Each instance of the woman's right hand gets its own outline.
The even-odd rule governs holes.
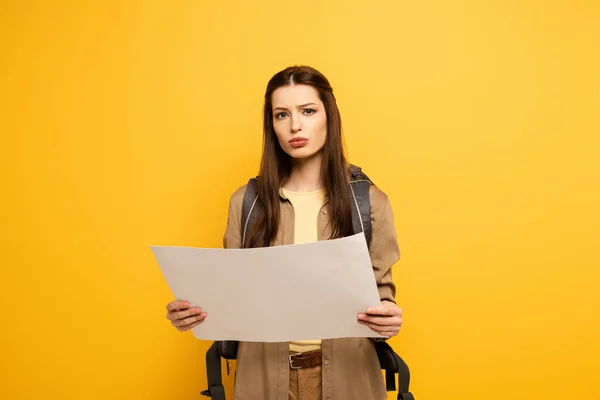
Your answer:
[[[179,331],[183,332],[193,328],[203,322],[207,316],[207,314],[197,307],[191,309],[188,301],[172,301],[166,305],[167,311],[166,318],[171,321],[172,325]]]

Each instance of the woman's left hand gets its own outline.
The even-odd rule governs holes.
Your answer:
[[[363,325],[367,326],[375,332],[389,338],[397,335],[398,334],[402,324],[402,311],[395,303],[385,300],[381,302],[381,306],[367,309],[365,313],[358,314],[358,322]]]

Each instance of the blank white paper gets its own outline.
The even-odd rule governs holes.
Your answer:
[[[207,314],[206,320],[192,330],[197,339],[273,342],[351,337],[382,337],[357,322],[357,313],[365,312],[368,307],[381,305],[364,234],[360,233],[344,238],[303,244],[247,249],[219,249],[170,246],[150,246],[175,300],[188,300],[194,306],[201,307]]]

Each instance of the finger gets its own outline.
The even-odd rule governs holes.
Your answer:
[[[199,325],[205,321],[203,320],[199,320],[201,321],[198,321],[195,323],[191,325],[190,324],[190,329],[195,327]]]
[[[366,326],[375,331],[380,332],[398,332],[401,328],[401,324],[389,325],[380,325],[363,321],[359,321],[358,320],[359,324]]]
[[[185,309],[189,308],[190,306],[189,302],[185,301],[174,301],[167,304],[167,311],[171,311]]]
[[[192,308],[181,311],[174,311],[168,312],[167,317],[167,319],[172,320],[179,320],[193,315],[197,315],[202,313],[202,309],[195,307],[197,308]]]
[[[401,311],[399,307],[398,307],[394,304],[391,304],[387,305],[383,305],[379,307],[373,307],[367,308],[366,313],[366,314],[371,315],[380,315],[384,316],[389,315],[387,316],[398,315],[396,314],[401,315]]]
[[[201,322],[197,322],[191,325],[179,326],[174,327],[180,332],[183,332],[188,331],[193,328],[194,328],[200,324],[201,324]]]
[[[367,308],[366,313],[366,314],[373,315],[387,315],[388,311],[389,310],[385,307],[383,306],[379,306],[377,307],[371,307]]]
[[[205,317],[203,317],[200,315],[195,315],[187,318],[181,319],[176,320],[172,321],[172,325],[178,327],[183,327],[194,324],[195,323],[204,321]]]
[[[183,318],[173,319],[172,321],[173,325],[181,326],[193,323],[194,322],[200,320],[204,320],[208,314],[200,312],[202,313],[200,313],[191,315]]]
[[[175,327],[180,331],[186,331],[191,329],[199,325],[204,322],[204,319],[197,321],[195,323],[179,327]]]
[[[367,322],[373,324],[381,326],[396,326],[396,325],[400,326],[402,323],[402,317],[392,316],[394,317],[386,316],[381,317],[375,316],[364,315],[359,317],[359,321]]]

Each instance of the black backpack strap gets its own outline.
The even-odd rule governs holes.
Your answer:
[[[208,389],[200,393],[204,396],[211,397],[212,400],[226,400],[224,387],[222,383],[221,364],[221,356],[219,348],[220,344],[219,342],[214,342],[206,353],[206,363],[207,375]]]
[[[219,341],[219,352],[222,357],[227,360],[236,360],[237,356],[239,341]]]
[[[370,247],[372,234],[371,219],[370,197],[369,193],[372,182],[362,171],[360,168],[354,165],[350,165],[349,169],[350,173],[350,181],[352,217],[354,232],[357,233],[363,231],[365,236],[368,247]]]
[[[396,381],[395,374],[398,372],[396,354],[388,343],[383,341],[376,341],[374,342],[381,369],[386,370],[386,391],[396,391]]]
[[[410,371],[408,366],[400,356],[394,352],[394,357],[395,355],[398,371],[398,400],[414,400],[414,396],[410,393],[409,389],[410,379]]]
[[[258,182],[256,178],[251,178],[248,182],[245,192],[242,205],[241,228],[242,248],[245,244],[247,231],[252,222],[253,218],[253,211],[255,206],[258,199]]]
[[[387,342],[381,341],[374,342],[381,368],[386,371],[386,391],[396,391],[396,382],[395,375],[398,374],[398,400],[414,400],[414,396],[409,392],[410,378],[410,371],[407,365],[404,361],[393,349]]]

